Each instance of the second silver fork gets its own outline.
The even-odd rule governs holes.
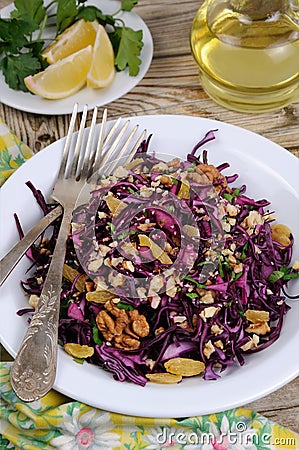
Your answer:
[[[65,246],[68,235],[74,209],[79,194],[85,182],[102,167],[103,163],[107,163],[125,131],[124,127],[118,135],[103,159],[102,152],[107,114],[106,110],[104,111],[96,153],[91,157],[90,153],[94,137],[97,110],[95,108],[86,147],[83,144],[83,136],[87,113],[87,107],[84,108],[79,131],[71,165],[67,167],[68,158],[77,112],[77,107],[75,107],[72,116],[63,154],[62,161],[57,180],[51,197],[63,206],[63,216],[51,262],[37,307],[15,360],[11,372],[11,384],[17,396],[22,400],[28,402],[39,399],[52,388],[55,380],[57,360],[58,327],[61,289],[62,274],[66,250]],[[134,129],[118,155],[119,159],[125,151],[129,141],[131,141],[137,129]],[[144,133],[138,140],[131,152],[132,157],[144,136]],[[115,130],[111,129],[110,138]]]

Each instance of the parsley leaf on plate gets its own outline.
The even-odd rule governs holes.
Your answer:
[[[76,18],[78,10],[77,9],[76,0],[58,0],[57,2],[56,25],[56,32],[59,33],[63,31],[73,23],[75,18]]]
[[[28,91],[24,83],[24,78],[31,74],[35,71],[36,72],[41,69],[41,64],[38,58],[31,53],[23,53],[16,55],[7,55],[1,60],[0,65],[4,75],[6,83],[13,89],[25,91]]]
[[[2,52],[15,54],[19,52],[19,49],[21,49],[29,43],[29,38],[32,32],[38,28],[34,21],[25,17],[18,17],[20,18],[6,19],[0,19],[0,47]]]
[[[89,5],[81,7],[78,11],[77,18],[78,19],[82,18],[87,21],[91,21],[98,20],[99,23],[104,26],[109,25],[110,25],[114,26],[115,22],[114,16],[110,15],[105,15],[101,10],[96,7],[91,5],[87,6]]]
[[[43,4],[43,0],[15,0],[14,5],[16,9],[12,11],[11,16],[16,18],[22,16],[26,15],[31,19],[38,25],[42,22],[46,14],[46,9]]]
[[[138,2],[138,0],[122,0],[121,5],[121,10],[126,11],[131,11]]]
[[[115,63],[117,69],[121,71],[128,67],[129,69],[129,73],[131,76],[135,76],[138,74],[141,61],[139,57],[143,46],[142,37],[142,30],[138,30],[136,31],[130,28],[125,26],[121,27],[116,27],[113,36],[112,43],[114,43],[114,47],[118,42],[118,49],[116,54]]]

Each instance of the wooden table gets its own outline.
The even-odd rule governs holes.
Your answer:
[[[242,114],[225,109],[212,101],[201,88],[197,68],[190,52],[189,36],[192,19],[202,2],[193,0],[142,0],[134,9],[146,22],[151,31],[154,42],[154,55],[150,69],[142,81],[131,92],[109,105],[109,117],[151,114],[179,114],[216,119],[230,123],[258,133],[281,145],[299,158],[299,101],[277,111],[260,114]],[[69,116],[42,116],[19,111],[0,103],[0,115],[11,129],[36,152],[65,135],[69,121]],[[299,377],[276,392],[246,406],[259,412],[279,423],[299,432]],[[10,0],[0,0],[0,7],[6,6]]]

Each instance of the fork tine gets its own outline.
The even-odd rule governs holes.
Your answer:
[[[95,106],[93,113],[92,120],[88,136],[84,158],[83,165],[82,164],[81,174],[86,178],[88,178],[88,173],[90,164],[91,152],[94,137],[95,131],[95,127],[96,125],[98,108],[96,107]]]
[[[103,150],[107,144],[108,144],[110,140],[117,128],[121,120],[121,118],[118,118],[116,122],[115,122],[113,126],[110,130],[104,141],[103,146]],[[94,165],[96,153],[96,151],[94,151],[89,161],[89,171],[90,169],[89,177],[91,176],[92,172],[92,168]]]
[[[102,154],[104,139],[106,125],[107,117],[107,109],[105,109],[103,113],[102,120],[98,142],[95,154],[93,168],[93,172],[96,172],[102,162]]]
[[[93,176],[95,182],[96,182],[95,177],[97,178],[101,174],[102,176],[106,163],[110,160],[113,153],[120,141],[123,136],[129,125],[130,121],[128,120],[123,126],[119,133],[116,137],[111,146],[104,154],[101,158],[99,154],[96,162],[95,159],[90,169],[90,173],[88,178],[89,182]],[[112,128],[108,134],[102,146],[102,149],[108,144],[115,132],[120,121],[121,120],[117,120],[117,121]]]
[[[57,178],[63,178],[64,176],[65,171],[68,158],[68,156],[71,144],[73,133],[74,128],[78,110],[78,103],[75,103],[72,114],[66,139],[65,143],[61,162],[60,167]]]
[[[144,139],[146,135],[147,131],[145,128],[137,140],[135,144],[124,162],[124,166],[126,166],[131,160],[133,158],[141,143]]]
[[[105,139],[104,143],[104,147],[108,144],[111,138],[118,127],[119,124],[121,120],[121,117],[119,117],[116,121],[113,126],[110,130],[106,138]]]
[[[69,172],[68,177],[73,178],[77,177],[76,176],[81,147],[83,147],[82,144],[83,137],[85,126],[87,115],[88,109],[88,105],[85,105],[83,111],[79,130],[76,143],[71,165]]]
[[[107,173],[112,173],[116,166],[119,164],[120,160],[125,153],[130,143],[137,131],[139,127],[139,125],[136,125],[131,132],[129,136],[124,144],[121,148],[116,157],[114,161],[111,162],[108,169],[107,168]]]
[[[133,129],[130,134],[122,148],[123,151],[125,152],[133,138],[137,131],[139,127],[138,123]]]
[[[120,141],[123,136],[129,125],[130,121],[128,121],[130,120],[126,121],[123,127],[116,138],[113,142],[111,146],[106,152],[103,157],[101,161],[101,169],[105,166],[106,162],[110,159],[113,154],[113,153]]]

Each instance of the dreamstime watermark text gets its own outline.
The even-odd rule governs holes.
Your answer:
[[[218,437],[211,433],[203,433],[199,428],[197,432],[189,432],[175,431],[164,428],[157,436],[157,444],[161,446],[177,444],[178,445],[202,445],[209,444],[214,446],[223,444],[227,446],[228,444],[242,446],[254,445],[258,446],[265,445],[283,446],[287,449],[295,447],[295,438],[290,437],[280,438],[274,438],[270,433],[259,433],[253,430],[247,430],[247,425],[241,421],[236,424],[235,431],[222,432]]]

